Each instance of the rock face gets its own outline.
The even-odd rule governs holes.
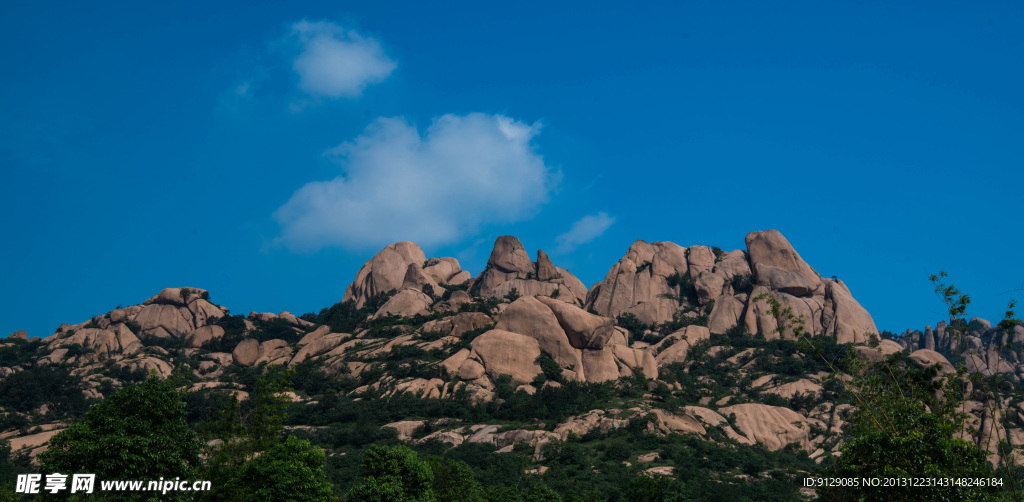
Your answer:
[[[550,355],[564,368],[574,371],[580,370],[581,364],[579,352],[571,345],[567,336],[560,326],[556,317],[549,307],[534,297],[522,297],[513,302],[501,315],[496,325],[496,329],[522,334],[536,339],[540,348]]]
[[[404,289],[391,298],[380,307],[374,317],[379,317],[387,315],[412,316],[419,314],[426,314],[433,300],[424,293],[413,289]]]
[[[504,374],[510,375],[514,384],[519,385],[531,382],[536,375],[540,373],[540,366],[535,362],[540,355],[540,346],[537,340],[528,336],[495,329],[482,334],[472,342],[472,349],[468,359],[460,368],[460,376],[465,375],[467,380],[478,378],[483,375],[483,369],[495,377]],[[479,369],[474,365],[479,363]]]
[[[476,279],[473,287],[480,295],[501,298],[508,294],[514,289],[522,296],[542,295],[551,297],[567,303],[581,305],[588,291],[581,281],[565,269],[554,266],[543,251],[538,251],[538,263],[532,261],[518,238],[511,236],[501,236],[496,241],[484,270]]]
[[[614,326],[612,319],[592,315],[577,307],[546,297],[522,297],[508,306],[498,319],[497,328],[529,336],[537,340],[540,348],[554,359],[572,379],[590,382],[600,382],[632,375],[635,368],[639,368],[648,378],[656,378],[658,365],[650,351],[643,349],[635,349],[628,346],[625,331]]]
[[[669,277],[688,272],[687,249],[670,242],[657,242],[650,244],[644,241],[636,241],[618,263],[611,268],[604,280],[593,286],[588,293],[586,305],[603,316],[614,318],[624,313],[632,313],[647,323],[659,323],[669,321],[679,307],[678,302],[663,295],[679,296],[678,287],[669,286]]]
[[[741,323],[749,333],[758,333],[768,338],[794,335],[787,327],[778,334],[776,319],[771,316],[768,302],[754,300],[761,295],[769,295],[803,319],[806,333],[813,335],[834,335],[842,343],[866,343],[868,333],[878,333],[871,316],[860,306],[842,281],[822,278],[803,260],[782,234],[775,230],[748,233],[746,239],[747,251],[717,252],[705,246],[682,247],[670,242],[635,242],[601,282],[594,285],[588,293],[587,306],[602,315],[613,318],[629,312],[647,324],[665,323],[686,308],[697,309],[715,302],[709,313],[709,328],[720,334]]]
[[[259,347],[260,345],[257,339],[246,339],[238,344],[232,353],[233,362],[241,366],[250,366],[259,358],[260,354]]]
[[[343,297],[343,301],[353,300],[357,308],[362,307],[368,299],[378,294],[402,287],[410,263],[421,267],[426,260],[425,254],[417,244],[411,242],[403,241],[388,246],[379,252],[359,270],[354,281],[349,285]]]
[[[735,413],[735,425],[739,432],[754,442],[761,442],[768,450],[778,450],[790,443],[799,443],[802,448],[808,451],[813,451],[810,434],[810,425],[825,426],[822,422],[804,417],[791,409],[755,403],[748,403],[720,408],[717,413],[727,417]]]
[[[126,310],[117,314],[118,318],[127,317],[141,328],[141,333],[162,338],[180,338],[207,324],[208,320],[219,318],[225,315],[225,310],[207,301],[207,291],[194,288],[167,288],[145,302],[139,311],[129,314]],[[114,315],[110,315],[113,323]]]

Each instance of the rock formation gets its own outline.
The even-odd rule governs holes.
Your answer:
[[[543,251],[537,251],[538,262],[531,261],[519,239],[512,236],[502,236],[497,238],[485,268],[474,282],[473,289],[482,296],[503,298],[514,290],[521,296],[532,296],[541,295],[550,297],[566,303],[581,305],[588,291],[582,282],[568,271],[559,267],[555,267]]]
[[[740,323],[748,332],[771,338],[794,335],[790,328],[777,331],[778,325],[766,301],[755,301],[760,295],[769,295],[802,319],[808,335],[833,335],[842,343],[866,343],[865,334],[878,332],[871,317],[856,301],[843,281],[822,278],[806,263],[777,230],[749,233],[746,238],[747,251],[737,250],[727,253],[702,246],[682,247],[670,242],[635,242],[624,257],[609,271],[604,280],[594,285],[587,295],[587,307],[605,316],[616,317],[625,313],[632,314],[648,325],[669,322],[682,309],[697,310],[714,302],[708,318],[713,332],[724,332]]]
[[[584,410],[560,423],[506,431],[492,424],[428,424],[421,420],[401,420],[386,424],[407,440],[437,439],[449,445],[480,441],[511,450],[516,443],[529,445],[539,459],[544,444],[594,432],[607,433],[645,419],[649,434],[687,434],[744,445],[759,443],[775,451],[795,442],[819,462],[838,447],[828,436],[837,431],[850,406],[826,401],[835,394],[822,373],[793,375],[775,368],[762,339],[744,349],[727,346],[745,331],[766,340],[794,336],[791,323],[780,330],[762,294],[793,310],[809,336],[833,336],[871,362],[905,349],[919,365],[939,364],[945,375],[960,361],[985,375],[1002,374],[1017,382],[1024,377],[1024,325],[1006,333],[977,318],[963,324],[962,336],[944,323],[874,343],[875,323],[841,280],[822,278],[777,230],[747,234],[745,250],[724,251],[699,244],[685,248],[673,243],[635,241],[602,280],[589,289],[539,249],[533,261],[517,237],[499,236],[484,269],[475,279],[453,258],[427,258],[417,244],[402,241],[384,248],[359,269],[342,300],[361,309],[373,297],[377,312],[358,311],[359,318],[338,322],[313,314],[253,312],[243,318],[211,302],[205,289],[168,288],[138,305],[116,309],[75,325],[61,325],[51,337],[34,341],[17,331],[5,342],[38,350],[34,360],[0,368],[0,379],[36,365],[56,365],[81,378],[83,394],[95,399],[151,371],[166,377],[180,364],[195,377],[190,392],[246,392],[246,386],[230,380],[243,367],[256,372],[272,364],[320,372],[315,375],[344,382],[342,394],[359,399],[405,395],[500,405],[512,390],[541,396],[577,384],[637,385],[637,398],[622,410]],[[993,412],[980,403],[970,411],[978,429],[963,436],[977,442],[991,441],[1002,416],[1024,418],[1024,411],[1001,405]],[[652,406],[657,397],[689,392],[681,406]],[[683,375],[702,363],[721,369],[712,376]],[[40,438],[22,436],[25,451],[38,452]],[[1024,431],[1013,428],[1014,448],[1024,447]],[[424,425],[438,428],[421,438],[414,439]],[[312,402],[314,396],[289,395],[295,402]],[[21,415],[46,417],[46,409]],[[814,406],[776,406],[810,401]]]

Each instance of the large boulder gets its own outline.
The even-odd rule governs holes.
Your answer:
[[[797,443],[806,451],[813,451],[810,433],[810,426],[815,425],[823,428],[823,423],[814,419],[809,419],[788,408],[772,406],[756,403],[747,403],[719,408],[718,413],[727,417],[735,413],[735,425],[738,431],[754,442],[760,442],[769,450],[778,450],[790,443]]]
[[[178,307],[174,305],[159,303],[152,303],[147,305],[133,318],[133,322],[137,323],[143,333],[162,338],[179,338],[190,332],[195,328],[192,322],[183,315],[184,307]]]
[[[225,333],[223,328],[218,325],[209,325],[198,328],[189,336],[188,341],[189,346],[193,348],[200,348],[209,341],[221,338]]]
[[[834,334],[839,343],[866,343],[867,335],[871,333],[877,334],[878,330],[871,316],[853,297],[846,285],[840,280],[825,280],[825,314],[823,330],[828,334]]]
[[[552,281],[560,278],[562,276],[553,264],[547,254],[540,250],[538,250],[537,255],[538,257],[536,265],[537,272],[536,275],[538,280],[543,281]]]
[[[86,360],[91,361],[103,360],[113,356],[122,351],[117,331],[113,330],[108,330],[93,328],[83,328],[75,331],[69,336],[52,340],[49,344],[50,349],[79,345],[88,351],[82,355]]]
[[[591,314],[576,306],[564,303],[548,297],[541,296],[536,299],[550,309],[573,347],[580,349],[588,348],[593,349],[602,349],[608,341],[618,340],[624,344],[626,339],[616,331],[614,319]]]
[[[472,349],[470,357],[479,360],[488,374],[494,377],[504,374],[511,375],[514,386],[530,383],[542,371],[537,361],[540,355],[541,346],[536,339],[525,335],[494,329],[483,334],[474,339],[471,344]]]
[[[302,362],[309,358],[319,356],[329,352],[351,337],[351,335],[343,333],[330,333],[315,338],[302,346],[290,361],[288,365],[294,365]]]
[[[739,322],[744,311],[745,306],[744,302],[731,295],[721,295],[716,299],[709,318],[708,328],[711,332],[721,334],[736,326]]]
[[[258,340],[250,338],[241,341],[232,352],[232,356],[234,363],[243,366],[252,366],[260,356],[260,344]]]
[[[349,285],[343,297],[343,301],[352,300],[357,308],[362,307],[368,299],[377,294],[400,288],[404,282],[410,263],[421,267],[426,261],[425,254],[419,246],[412,242],[403,241],[387,246],[379,252],[359,270],[354,281]]]
[[[486,327],[493,324],[493,321],[489,315],[478,312],[464,312],[452,316],[426,322],[422,328],[422,332],[439,332],[447,336],[454,336],[458,337],[466,332]]]
[[[707,327],[691,325],[668,335],[652,348],[657,354],[655,358],[656,362],[660,365],[667,365],[684,362],[689,351],[696,343],[710,339],[710,332]]]
[[[182,287],[165,289],[153,297],[145,301],[142,306],[134,306],[112,312],[111,322],[131,321],[139,326],[142,334],[164,338],[180,338],[189,334],[194,330],[206,325],[212,320],[226,315],[226,310],[209,302],[207,291],[198,288]]]
[[[535,297],[521,297],[506,308],[499,318],[495,329],[522,334],[536,339],[539,343],[540,348],[549,354],[561,367],[573,370],[580,366],[580,354],[570,343],[557,318],[550,308]]]
[[[432,299],[424,293],[413,289],[406,289],[399,292],[382,305],[373,316],[374,318],[388,315],[409,316],[427,313],[432,302]]]
[[[468,272],[462,270],[460,265],[457,259],[450,257],[444,257],[440,258],[432,258],[427,261],[427,265],[423,268],[423,272],[434,281],[439,284],[460,284],[466,281],[470,277]]]
[[[408,265],[404,279],[400,289],[412,289],[418,291],[429,292],[433,294],[441,294],[443,291],[438,284],[436,280],[426,274],[422,266],[412,263]]]
[[[913,352],[908,356],[922,366],[926,367],[938,364],[941,368],[940,372],[943,374],[955,373],[955,369],[945,356],[932,350],[926,349],[921,349]]]
[[[621,376],[619,367],[612,351],[603,349],[601,350],[583,350],[581,355],[583,372],[578,379],[590,382],[601,382],[609,380],[616,380]]]
[[[749,261],[757,276],[758,284],[777,290],[783,291],[791,287],[795,289],[810,288],[808,292],[792,292],[798,296],[805,296],[820,287],[820,277],[800,256],[785,237],[778,230],[771,229],[764,231],[757,231],[749,233],[745,239]],[[777,282],[772,284],[773,277]]]

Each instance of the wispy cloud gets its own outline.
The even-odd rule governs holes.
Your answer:
[[[299,77],[298,87],[304,92],[314,97],[347,98],[359,97],[367,85],[383,81],[396,69],[397,63],[387,56],[377,40],[363,36],[355,31],[327,21],[312,22],[304,20],[292,25],[292,35],[298,42],[300,51],[293,62],[293,68]]]
[[[451,243],[475,232],[482,224],[520,221],[533,215],[548,199],[550,193],[560,181],[560,174],[548,167],[530,142],[540,131],[540,124],[530,125],[504,116],[475,113],[466,116],[446,115],[436,118],[424,134],[403,118],[382,118],[375,121],[358,138],[327,151],[341,163],[344,171],[333,180],[308,183],[293,194],[289,201],[273,214],[283,228],[276,242],[295,250],[310,251],[329,246],[360,248],[379,246],[401,240],[412,240],[424,245]]]
[[[602,235],[615,221],[615,217],[610,217],[606,212],[600,212],[594,215],[588,215],[583,217],[574,223],[568,231],[556,237],[556,241],[557,245],[554,253],[561,254],[569,253],[580,246],[591,242]]]

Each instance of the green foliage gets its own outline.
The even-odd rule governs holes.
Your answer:
[[[683,310],[678,310],[673,313],[673,319],[662,324],[657,327],[658,332],[663,336],[667,335],[691,325],[703,326],[707,327],[709,320],[709,315],[702,311],[710,312],[711,309],[695,310],[691,307]],[[687,314],[694,312],[698,313],[692,316]]]
[[[323,450],[293,436],[289,436],[284,442],[274,445],[260,455],[245,463],[236,476],[230,482],[225,491],[238,500],[297,501],[331,501],[333,494],[332,485],[324,471],[325,457]]]
[[[29,367],[0,379],[0,405],[7,409],[22,412],[30,412],[45,404],[49,405],[51,418],[59,418],[79,416],[86,411],[87,403],[84,395],[79,387],[80,380],[70,375],[65,367],[57,365]]]
[[[753,290],[754,284],[750,275],[748,274],[739,274],[731,276],[730,283],[735,294],[745,293],[749,295]]]
[[[202,477],[211,481],[215,490],[203,494],[203,498],[209,500],[222,500],[230,498],[241,500],[328,500],[332,494],[331,485],[326,476],[323,451],[306,441],[290,436],[285,441],[281,440],[288,401],[280,394],[290,389],[294,370],[285,370],[270,365],[266,372],[258,377],[248,400],[239,402],[235,394],[220,412],[218,421],[208,422],[204,428],[207,438],[219,440],[220,446],[210,452]]]
[[[15,338],[9,338],[0,342],[0,367],[12,367],[27,364],[34,361],[39,357],[38,350],[42,344],[41,340],[28,341]]]
[[[517,288],[512,287],[504,297],[509,303],[516,301],[521,296]]]
[[[476,297],[473,302],[465,303],[460,306],[459,312],[479,312],[487,314],[491,314],[500,302],[498,298],[490,297],[482,298]]]
[[[246,329],[245,318],[240,315],[231,316],[226,315],[216,319],[211,323],[224,328],[224,335],[219,338],[214,338],[206,342],[202,348],[215,352],[232,352],[237,345],[246,338]]]
[[[897,353],[884,361],[870,366],[856,376],[850,385],[856,407],[844,431],[842,454],[827,467],[822,476],[847,477],[916,478],[970,478],[993,477],[994,473],[986,461],[986,453],[972,443],[956,438],[956,434],[963,428],[965,416],[959,409],[964,387],[963,374],[954,374],[950,377],[939,377],[939,365],[921,369],[903,353]],[[965,486],[893,488],[862,486],[822,490],[825,500],[984,500],[991,489]]]
[[[171,382],[153,376],[141,385],[129,385],[102,402],[91,407],[82,420],[54,436],[50,441],[50,448],[39,456],[43,465],[42,472],[80,473],[95,473],[98,479],[141,479],[174,478],[193,479],[199,463],[199,453],[202,446],[195,433],[188,426],[181,394]],[[140,499],[147,498],[141,493],[123,495]]]
[[[381,446],[373,445],[366,451],[361,466],[362,480],[348,492],[346,500],[372,502],[402,502],[407,501],[432,502],[437,500],[431,486],[433,482],[433,474],[428,463],[420,460],[415,452],[403,445],[391,446]]]
[[[546,381],[563,382],[562,367],[547,353],[542,351],[536,361],[539,365]]]
[[[318,324],[326,324],[331,328],[331,332],[340,333],[354,333],[360,325],[365,323],[368,317],[373,314],[398,292],[393,289],[387,292],[378,293],[367,300],[362,307],[356,309],[354,300],[349,300],[337,303],[329,308],[322,309],[319,314],[308,313],[301,316],[302,319]]]
[[[428,459],[427,463],[430,468],[433,479],[431,483],[431,488],[435,495],[438,502],[483,502],[483,490],[481,484],[474,479],[473,470],[466,462],[434,456]]]
[[[456,285],[440,284],[445,289],[441,296],[441,300],[445,301],[449,300],[452,294],[456,291],[468,291],[468,285],[464,283],[462,284]]]
[[[648,260],[646,260],[640,264],[636,269],[636,273],[638,274],[649,268],[653,264]]]
[[[678,287],[679,295],[693,305],[698,304],[698,298],[695,285],[688,271],[681,274],[677,271],[666,278],[669,288]]]
[[[620,314],[617,318],[617,325],[630,331],[635,337],[639,338],[651,327],[644,323],[634,314],[627,312]]]
[[[626,493],[626,497],[629,502],[672,502],[685,500],[683,496],[683,484],[671,477],[658,475],[649,475],[647,476],[639,476],[630,480]]]
[[[253,338],[261,342],[274,339],[279,339],[284,340],[290,344],[295,344],[306,334],[302,332],[297,332],[295,328],[285,319],[278,317],[269,322],[255,321],[256,329],[249,335]]]
[[[248,433],[251,451],[261,451],[265,450],[278,441],[283,430],[283,423],[288,400],[280,395],[291,389],[291,381],[292,371],[282,369],[274,365],[267,367],[267,372],[258,379],[250,396],[252,404],[252,410],[247,419]]]
[[[332,393],[344,392],[346,389],[344,382],[339,379],[331,377],[324,369],[321,363],[312,358],[307,359],[291,368],[292,373],[290,379],[294,390],[299,391],[311,396]]]

